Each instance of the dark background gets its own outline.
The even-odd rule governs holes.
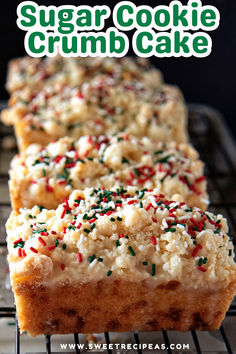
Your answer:
[[[225,117],[232,133],[236,136],[236,128],[234,123],[236,115],[236,92],[235,88],[236,80],[235,70],[236,58],[236,0],[202,0],[203,4],[210,4],[215,6],[219,9],[221,16],[220,25],[218,29],[208,33],[212,36],[213,46],[212,53],[207,58],[151,58],[152,62],[163,71],[165,79],[168,83],[177,84],[183,90],[185,97],[188,102],[199,102],[211,105],[218,109]],[[1,1],[0,24],[1,28],[0,33],[1,50],[0,55],[0,98],[3,99],[9,98],[4,88],[7,65],[8,60],[14,57],[25,55],[24,44],[24,32],[16,27],[16,8],[20,1]],[[75,1],[71,0],[57,1],[34,1],[41,5],[60,5],[67,4],[80,5],[84,4],[92,6],[106,4],[112,8],[117,1]],[[168,5],[170,1],[159,0],[161,1],[132,1],[137,5],[146,4],[144,5],[156,6],[162,4]],[[181,2],[186,5],[186,0]],[[112,23],[107,22],[108,25],[112,25]],[[133,54],[131,49],[129,54]]]

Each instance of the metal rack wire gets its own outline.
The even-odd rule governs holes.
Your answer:
[[[230,226],[230,235],[236,235],[236,189],[234,184],[236,173],[236,150],[225,127],[222,119],[217,112],[207,106],[197,105],[189,105],[189,126],[191,141],[200,153],[200,157],[206,163],[206,173],[208,180],[208,189],[212,203],[210,209],[217,213],[223,213],[228,219]],[[0,307],[0,318],[15,318],[15,353],[21,354],[21,343],[20,336],[15,309],[14,307]],[[221,339],[225,346],[225,352],[232,354],[233,350],[231,343],[231,339],[228,334],[223,323],[218,332]],[[193,330],[191,334],[194,346],[191,352],[202,353],[201,345],[201,341],[197,332]],[[169,334],[168,331],[162,330],[163,343],[166,345],[166,353],[171,354]],[[233,303],[225,316],[232,320],[233,325],[236,325],[236,321],[234,318],[236,315],[236,304]],[[53,336],[46,335],[45,338],[45,352],[49,354],[51,351]],[[75,346],[74,353],[82,353],[78,346],[80,342],[80,334],[74,333],[72,336]],[[4,137],[13,133],[7,127],[0,126],[0,145]],[[109,349],[110,339],[109,332],[104,332],[104,341],[107,345],[107,353],[111,354],[116,352]],[[142,342],[140,337],[140,333],[134,331],[133,336],[134,342],[139,346]],[[7,174],[0,171],[0,183],[7,183]],[[10,206],[7,202],[0,202],[0,210]],[[6,247],[6,240],[0,240],[0,247]],[[139,354],[143,353],[142,349],[137,348],[135,352]]]

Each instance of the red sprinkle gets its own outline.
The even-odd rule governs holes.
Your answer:
[[[156,245],[156,240],[154,236],[151,236],[151,241],[153,245]]]
[[[23,248],[23,252],[21,253],[23,253],[23,257],[25,257],[27,255],[24,249]]]
[[[197,254],[200,248],[201,249],[202,249],[202,245],[198,244],[198,246],[197,244],[192,253],[192,257],[195,257]]]
[[[63,157],[64,156],[59,155],[57,156],[53,159],[54,162],[59,163]]]
[[[195,183],[199,183],[207,179],[206,178],[205,176],[202,176],[200,177],[195,180]]]
[[[66,231],[66,227],[63,227],[63,232],[65,235]]]
[[[30,250],[35,253],[39,253],[38,252],[34,247],[30,247]]]
[[[58,233],[55,231],[51,231],[52,234],[56,235]]]
[[[152,221],[156,223],[157,223],[157,219],[153,217],[152,216]]]
[[[28,181],[32,184],[37,184],[37,181],[33,180]]]
[[[79,229],[81,228],[82,224],[83,223],[79,223],[76,228]]]
[[[48,236],[50,234],[47,232],[41,232],[40,235],[43,236]]]
[[[47,192],[52,193],[54,189],[52,189],[54,188],[48,185],[46,187]]]
[[[73,163],[65,165],[65,168],[71,168],[76,166],[76,163]]]
[[[65,264],[61,264],[61,269],[64,270],[65,268]]]
[[[61,215],[61,219],[63,219],[66,213],[66,209],[64,208]]]
[[[78,262],[80,263],[84,260],[82,258],[82,254],[80,253],[78,253],[77,256]]]
[[[39,242],[44,246],[46,246],[46,242],[40,237],[38,237]]]
[[[126,203],[129,205],[133,204],[137,202],[137,200],[131,200]]]
[[[89,220],[89,222],[90,224],[96,221],[96,218],[93,218]]]
[[[67,181],[65,180],[62,180],[58,181],[59,186],[60,185],[65,184],[67,184]]]
[[[80,92],[82,91],[78,91],[76,95],[76,97],[79,97],[77,98],[83,99],[84,97],[82,93]]]
[[[207,269],[201,266],[198,266],[198,269],[203,272],[206,272],[207,270]]]
[[[19,240],[14,241],[13,245],[14,243],[14,245],[22,241],[22,238],[17,239]]]
[[[22,249],[20,248],[18,248],[18,256],[21,257],[22,257]]]
[[[123,238],[124,236],[124,234],[119,234],[119,238]]]
[[[149,203],[145,208],[146,212],[147,211],[152,207],[153,207],[152,203]]]
[[[49,246],[48,249],[48,250],[52,250],[56,248],[56,246],[54,244],[53,246]]]

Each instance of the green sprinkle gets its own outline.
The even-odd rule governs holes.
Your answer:
[[[75,129],[77,127],[81,126],[81,123],[73,123],[75,124],[71,124],[67,126],[67,129],[70,130]]]
[[[78,204],[80,204],[81,200],[82,199],[75,199],[74,202]]]
[[[129,163],[129,161],[124,157],[122,157],[122,163]]]
[[[156,155],[163,153],[163,150],[159,150],[154,153]]]
[[[117,220],[120,221],[122,221],[122,218],[119,216],[117,216]]]
[[[135,256],[136,255],[132,247],[130,245],[128,248],[132,256]]]
[[[233,250],[229,249],[228,254],[228,256],[231,256],[232,255],[232,251]]]
[[[88,215],[86,214],[84,214],[82,218],[84,220],[88,220]]]
[[[37,233],[46,232],[47,232],[47,229],[45,228],[43,229],[37,230],[33,230],[33,234]]]
[[[156,202],[157,205],[161,205],[162,203],[161,199],[160,201]]]
[[[43,176],[45,177],[46,175],[46,170],[44,168],[42,171]]]
[[[95,228],[96,224],[94,222],[91,226],[91,230],[93,230]]]
[[[62,246],[62,250],[63,248],[65,250],[67,246],[65,245],[67,244],[63,244]]]
[[[151,275],[154,276],[156,272],[156,265],[154,264],[152,264],[152,268]]]
[[[113,273],[112,272],[110,269],[107,273],[107,276],[109,276]]]
[[[220,233],[221,229],[222,228],[219,228],[215,231],[213,232],[216,234]]]
[[[18,247],[23,248],[25,243],[24,241],[22,241],[18,242],[18,243],[13,245],[14,248]]]
[[[72,225],[69,225],[68,228],[70,230],[76,230],[76,226]]]
[[[141,201],[139,204],[140,208],[143,208],[143,203]]]
[[[200,258],[198,261],[198,266],[202,266],[203,262],[203,258]]]
[[[142,263],[144,266],[148,265],[148,263],[149,262],[145,261]]]
[[[27,216],[32,219],[35,219],[37,217],[30,214]]]
[[[84,164],[85,164],[85,161],[79,158],[75,161],[79,162],[78,161]]]
[[[142,199],[145,193],[145,191],[141,191],[139,198],[140,199]]]
[[[98,262],[103,262],[103,258],[102,257],[98,257],[100,258],[97,258]]]
[[[110,221],[114,222],[115,220],[116,219],[112,217],[111,216]]]
[[[90,263],[91,263],[95,260],[96,256],[94,253],[93,255],[88,257],[89,264]]]
[[[129,236],[127,235],[126,234],[125,238],[129,239]]]
[[[167,228],[166,227],[165,232],[170,232],[168,231],[172,232],[175,232],[176,230],[176,228]]]
[[[40,164],[40,160],[37,160],[31,165],[34,166],[38,164]]]
[[[57,238],[55,241],[55,246],[57,247],[59,243],[59,240]]]
[[[140,173],[137,168],[134,168],[133,170],[137,176],[140,176]]]
[[[120,244],[119,240],[116,240],[115,242],[117,248],[118,246],[119,248]]]
[[[200,258],[198,261],[198,266],[203,266],[201,265],[206,264],[208,259],[205,257],[204,258]]]
[[[188,177],[185,175],[183,176],[185,180],[187,185],[190,186],[190,183]]]
[[[170,155],[167,156],[163,158],[158,160],[159,163],[164,163],[168,162],[168,160],[170,157]]]
[[[86,228],[83,230],[83,231],[88,234],[92,231]]]
[[[184,210],[187,212],[192,212],[192,208],[188,208]]]
[[[40,211],[40,213],[43,209],[47,209],[46,208],[40,205],[38,207]]]
[[[166,174],[160,181],[162,183],[163,183],[167,176]]]

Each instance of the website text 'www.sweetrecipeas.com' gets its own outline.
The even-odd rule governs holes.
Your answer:
[[[155,351],[160,350],[190,350],[190,344],[184,343],[183,344],[177,343],[173,343],[168,346],[164,343],[160,344],[146,343],[139,344],[135,343],[109,343],[111,344],[103,343],[90,343],[86,344],[64,343],[60,343],[60,349],[65,351],[78,349],[82,351],[85,350],[85,351],[89,350],[94,351],[98,351],[100,352],[110,350],[122,351],[137,350]]]

